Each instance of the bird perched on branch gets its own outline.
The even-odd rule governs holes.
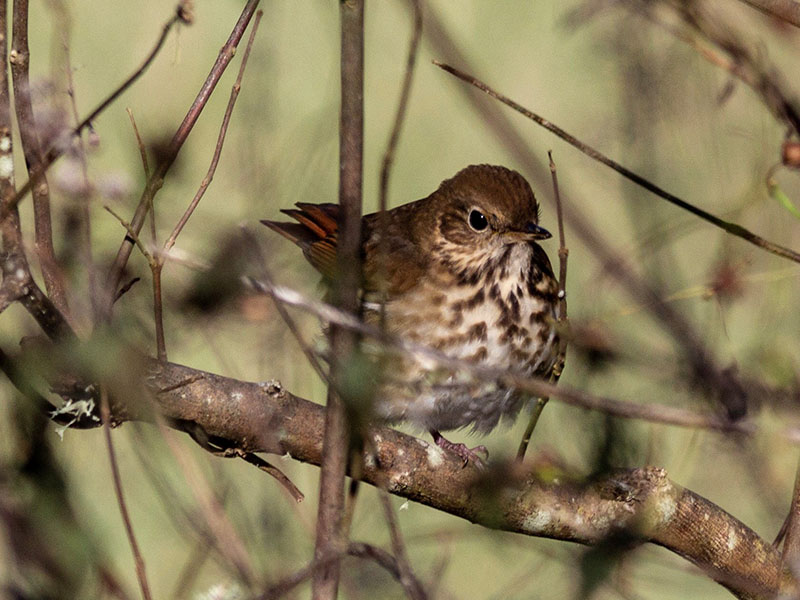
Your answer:
[[[384,325],[388,333],[437,350],[453,358],[533,376],[549,377],[557,359],[558,347],[555,312],[558,288],[548,257],[538,242],[551,236],[539,223],[539,206],[527,181],[519,173],[500,166],[472,165],[459,172],[426,198],[386,211],[362,217],[362,295],[363,317],[367,322],[379,323],[380,303],[384,304]],[[470,427],[483,434],[493,429],[503,418],[516,418],[525,400],[522,394],[464,370],[444,368],[414,354],[398,352],[385,362],[373,406],[374,416],[387,422],[406,421],[429,430],[438,446],[454,451],[465,460],[475,459],[482,446],[473,449],[446,440],[439,431]],[[339,205],[298,203],[296,208],[281,211],[297,222],[261,221],[299,246],[307,259],[329,282],[335,277]]]

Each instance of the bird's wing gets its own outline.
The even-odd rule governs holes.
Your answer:
[[[419,280],[424,271],[424,257],[413,237],[409,217],[403,207],[388,212],[387,226],[391,234],[387,236],[387,242],[384,249],[378,241],[382,223],[377,213],[365,216],[362,222],[363,291],[368,294],[382,290],[382,281],[386,281],[386,290],[389,299],[412,288]],[[327,282],[332,281],[335,275],[338,228],[339,204],[329,204],[296,203],[296,209],[285,209],[281,211],[295,220],[295,223],[266,220],[260,221],[300,247],[308,261],[321,273]],[[383,261],[379,256],[382,251],[387,252]]]
[[[385,222],[377,212],[366,216],[363,223],[364,246],[364,287],[366,292],[379,292],[385,286],[388,300],[394,298],[408,291],[418,284],[425,272],[427,257],[415,235],[413,214],[410,208],[413,202],[387,212]],[[381,243],[380,239],[384,226],[387,230],[385,242]]]
[[[295,219],[297,223],[266,220],[260,222],[282,235],[300,247],[307,259],[323,276],[327,281],[332,281],[335,272],[339,206],[335,204],[323,204],[297,203],[297,209],[285,209],[281,212]]]

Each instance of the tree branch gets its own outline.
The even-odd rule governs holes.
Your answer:
[[[70,143],[72,137],[79,136],[84,129],[91,124],[93,120],[128,89],[147,69],[162,47],[172,26],[179,21],[188,22],[180,4],[179,4],[174,15],[163,26],[161,34],[154,47],[138,69],[132,74],[115,90],[106,98],[85,118],[70,132]],[[69,147],[69,143],[64,144],[62,140],[49,148],[43,159],[39,172],[44,173],[65,151]],[[15,207],[31,188],[33,183],[33,172],[31,177],[8,202]]]
[[[13,6],[12,39],[12,47],[9,60],[14,90],[14,103],[19,129],[21,143],[32,184],[33,205],[35,232],[35,247],[47,291],[55,306],[65,315],[68,311],[65,281],[60,267],[56,259],[53,241],[49,185],[43,168],[43,157],[31,100],[29,76],[28,15],[28,0],[14,0]]]
[[[740,238],[773,254],[800,263],[800,253],[765,239],[738,224],[724,220],[674,195],[594,149],[554,124],[496,91],[481,81],[449,65],[433,60],[434,64],[458,78],[472,85],[538,124],[593,159],[610,168],[626,178],[666,201],[687,211],[732,235]]]
[[[616,471],[590,482],[574,482],[562,477],[563,484],[539,477],[528,462],[514,469],[491,469],[487,475],[434,445],[387,428],[376,428],[372,435],[377,461],[365,460],[363,480],[377,487],[386,484],[389,492],[491,528],[590,545],[602,542],[610,536],[623,534],[640,542],[652,542],[685,557],[740,598],[772,598],[779,592],[794,592],[792,576],[781,571],[780,553],[745,525],[708,500],[670,481],[663,470],[652,467]],[[147,379],[158,409],[173,423],[193,423],[211,438],[225,438],[248,452],[265,452],[290,456],[305,463],[322,464],[325,408],[290,394],[276,381],[256,383],[243,382],[177,365],[152,361]],[[117,420],[152,418],[142,406],[135,412],[114,415]]]
[[[337,244],[337,271],[332,293],[335,306],[348,313],[358,314],[358,294],[361,278],[361,230],[363,124],[364,33],[364,0],[349,0],[340,3],[341,27],[341,81],[339,202],[342,213]],[[340,556],[347,545],[344,512],[344,482],[351,441],[346,408],[349,399],[340,395],[341,385],[357,348],[358,335],[350,329],[332,326],[330,330],[331,364],[331,383],[329,387],[324,432],[324,459],[321,472],[314,558],[318,562],[328,556]],[[312,577],[312,597],[316,600],[334,600],[337,595],[341,561],[336,557],[315,571]]]
[[[216,61],[187,113],[164,152],[161,160],[147,182],[131,222],[131,227],[138,235],[154,197],[163,184],[164,179],[205,106],[210,96],[234,55],[237,47],[257,7],[259,0],[248,0],[227,41],[221,48]],[[126,236],[108,273],[105,296],[102,300],[103,317],[108,317],[119,287],[123,272],[133,248],[133,242]]]

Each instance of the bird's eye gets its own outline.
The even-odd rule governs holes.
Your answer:
[[[476,231],[482,231],[486,229],[489,225],[487,217],[483,213],[476,209],[472,209],[469,214],[468,222],[471,228]]]

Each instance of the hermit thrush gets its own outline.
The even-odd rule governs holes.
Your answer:
[[[362,293],[365,321],[378,322],[380,302],[384,301],[384,323],[388,332],[462,360],[534,376],[549,376],[558,355],[554,312],[557,301],[557,286],[548,257],[537,241],[551,237],[538,223],[538,204],[527,181],[517,172],[499,166],[475,165],[465,168],[425,198],[387,211],[383,219],[377,212],[362,217],[363,278]],[[472,426],[477,432],[489,432],[503,418],[517,416],[525,400],[519,392],[462,372],[438,368],[421,357],[397,355],[382,379],[373,409],[377,417],[388,422],[407,421],[430,430],[437,445],[455,451],[464,459],[475,458],[475,450],[448,441],[438,432]],[[335,273],[339,205],[298,203],[296,209],[282,210],[297,223],[261,221],[299,246],[310,263],[329,281]]]

